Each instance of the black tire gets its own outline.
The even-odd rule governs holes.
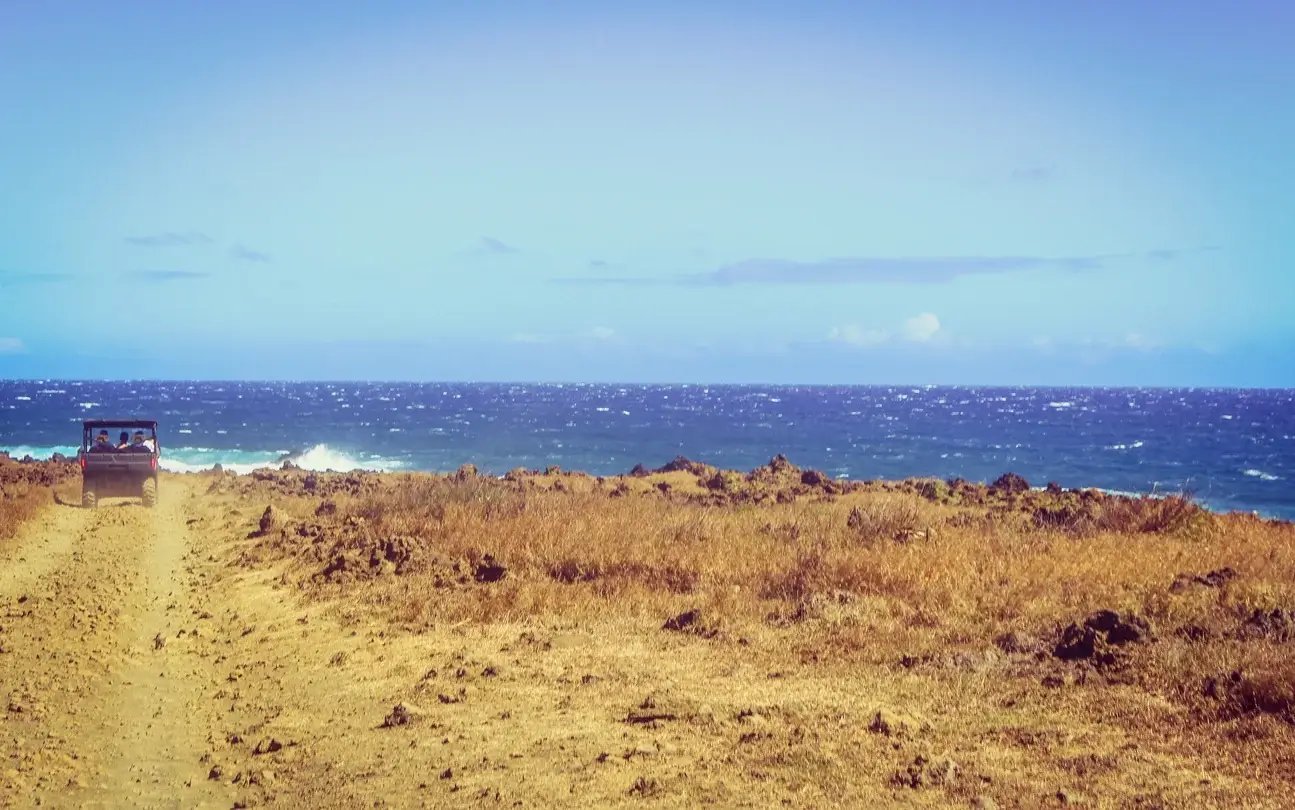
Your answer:
[[[88,487],[83,487],[82,500],[82,507],[88,509],[93,509],[97,507],[97,496],[95,490]]]
[[[154,478],[149,478],[144,481],[142,489],[142,497],[143,505],[147,508],[152,508],[156,506],[158,495],[157,480]]]

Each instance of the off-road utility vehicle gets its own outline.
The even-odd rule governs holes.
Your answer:
[[[83,438],[78,458],[83,477],[82,504],[84,508],[95,508],[102,497],[140,497],[145,507],[153,507],[157,504],[160,445],[157,434],[157,422],[145,420],[88,420],[83,423]]]

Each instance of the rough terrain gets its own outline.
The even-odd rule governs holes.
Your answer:
[[[89,511],[75,506],[75,481],[66,481],[0,545],[0,735],[0,805],[191,807],[257,806],[943,806],[1280,807],[1295,783],[1295,706],[1288,669],[1295,625],[1280,608],[1292,594],[1290,526],[1255,521],[1109,538],[1110,511],[1085,511],[1078,496],[1024,506],[1029,536],[1001,528],[960,562],[967,576],[1021,589],[1014,602],[966,589],[946,558],[963,532],[987,532],[980,515],[954,519],[964,504],[1009,497],[984,490],[958,501],[948,490],[857,491],[796,471],[791,487],[769,482],[787,470],[776,464],[747,478],[684,467],[604,481],[557,471],[482,482],[470,470],[429,483],[401,476],[227,475],[165,476],[158,509],[121,499]],[[1037,595],[1007,571],[1095,554],[1092,570],[1040,573],[1063,598]],[[631,532],[646,520],[666,524],[665,552],[608,547],[603,532]],[[1129,543],[1144,543],[1182,578],[1144,570],[1105,581]],[[875,509],[873,498],[915,498],[914,514]],[[816,528],[858,545],[801,547]],[[793,559],[772,573],[761,567],[769,547]],[[431,510],[426,527],[412,523],[406,503]],[[730,548],[750,526],[751,550]],[[1248,533],[1230,552],[1227,531]],[[579,543],[601,544],[582,558]]]

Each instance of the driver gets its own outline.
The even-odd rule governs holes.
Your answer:
[[[107,430],[101,430],[96,437],[92,446],[90,447],[89,452],[114,452],[116,449],[110,441]]]

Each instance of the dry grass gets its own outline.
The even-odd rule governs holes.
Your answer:
[[[410,629],[550,623],[578,627],[618,622],[666,637],[665,621],[693,610],[690,620],[674,623],[721,656],[726,644],[739,661],[748,643],[763,647],[785,668],[810,665],[836,677],[866,677],[891,700],[945,715],[926,744],[952,746],[1014,791],[1036,778],[1099,785],[1129,801],[1155,798],[1133,788],[1166,766],[1155,761],[1184,746],[1210,751],[1210,766],[1242,779],[1259,772],[1295,781],[1295,527],[1250,516],[1209,514],[1185,498],[1125,498],[1086,492],[1005,491],[957,482],[810,483],[781,467],[749,474],[681,470],[603,480],[570,473],[516,475],[503,481],[471,475],[343,477],[304,493],[290,472],[265,480],[219,478],[212,489],[281,510],[281,527],[254,542],[251,565],[284,560],[290,578],[315,597],[357,599]],[[1133,641],[1098,633],[1095,652],[1072,661],[1053,655],[1068,626],[1082,636],[1086,619],[1105,609],[1146,630]],[[1039,743],[1048,734],[1072,734],[1087,734],[1081,747],[1121,765],[1079,764],[1067,752],[1079,744]],[[1136,776],[1124,752],[1130,744],[1149,751]],[[1198,788],[1178,786],[1163,794],[1184,801]],[[1003,724],[1024,712],[1038,728]]]

